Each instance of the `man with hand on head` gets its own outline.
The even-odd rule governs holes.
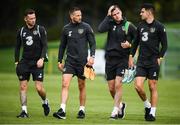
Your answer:
[[[125,72],[125,71],[128,67],[129,56],[131,45],[136,36],[136,29],[134,25],[128,21],[127,21],[125,17],[122,16],[122,12],[120,8],[116,5],[113,5],[109,7],[107,15],[104,19],[100,24],[98,28],[98,31],[102,33],[104,32],[108,32],[107,41],[105,48],[105,57],[106,63],[105,67],[106,79],[108,83],[109,91],[114,101],[114,106],[110,118],[115,119],[122,118],[120,119],[124,118],[126,105],[122,100],[122,80],[124,76]]]

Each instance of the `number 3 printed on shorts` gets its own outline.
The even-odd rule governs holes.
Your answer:
[[[148,32],[143,32],[142,35],[142,41],[147,41],[148,39]]]

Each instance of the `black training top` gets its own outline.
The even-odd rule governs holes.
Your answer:
[[[80,62],[84,61],[83,62],[87,60],[88,52],[88,44],[89,42],[90,52],[90,56],[93,57],[95,56],[96,43],[94,34],[92,29],[89,24],[85,23],[86,22],[82,22],[80,23],[75,23],[77,24],[71,23],[70,23],[64,26],[63,31],[61,37],[61,42],[59,47],[58,62],[62,62],[62,61],[64,54],[65,50],[66,50],[67,58],[68,59],[72,59],[75,61]],[[66,49],[67,48],[67,51]]]
[[[30,29],[26,26],[25,26],[18,30],[17,37],[17,42],[15,48],[15,62],[19,62],[20,50],[22,44],[23,48],[22,58],[28,60],[32,60],[36,61],[41,58],[45,58],[47,53],[47,34],[45,28],[42,26],[36,25],[31,29]]]
[[[167,49],[167,37],[166,32],[164,27],[159,21],[155,20],[150,24],[149,25],[146,21],[142,21],[137,28],[137,38],[134,43],[133,46],[131,53],[133,57],[135,55],[138,45],[140,46],[139,49],[139,59],[143,59],[147,60],[152,58],[153,57],[159,58],[163,57]],[[161,47],[160,49],[160,45],[161,43]]]
[[[106,56],[117,57],[123,58],[127,58],[128,57],[130,52],[130,48],[125,48],[127,49],[122,48],[121,43],[125,42],[126,39],[129,43],[132,43],[136,36],[136,27],[131,23],[130,23],[127,34],[125,32],[125,24],[127,20],[125,18],[118,24],[110,17],[112,16],[106,16],[105,18],[100,24],[98,28],[98,31],[102,33],[103,32],[108,32],[107,41],[105,48],[106,54]]]

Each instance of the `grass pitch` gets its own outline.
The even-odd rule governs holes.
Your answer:
[[[61,74],[49,75],[45,75],[44,85],[47,92],[47,96],[50,101],[51,111],[48,117],[43,116],[43,112],[40,98],[35,90],[34,84],[31,79],[29,84],[28,93],[28,111],[30,118],[26,119],[19,119],[15,117],[20,113],[21,107],[20,109],[19,92],[19,85],[18,80],[15,73],[0,73],[0,124],[180,124],[180,107],[179,109],[180,101],[180,80],[176,80],[168,79],[164,80],[160,79],[158,85],[159,97],[159,101],[157,109],[156,118],[157,120],[154,122],[148,122],[144,121],[144,111],[143,104],[137,94],[134,88],[134,84],[123,84],[123,100],[127,105],[126,111],[126,115],[124,119],[112,120],[109,119],[113,106],[113,101],[108,91],[107,85],[105,80],[103,76],[97,76],[94,81],[87,80],[87,85],[86,83],[87,91],[86,113],[86,117],[83,121],[76,118],[79,107],[78,95],[79,95],[77,84],[77,80],[75,76],[70,84],[69,98],[67,106],[67,120],[62,120],[56,119],[52,116],[53,112],[57,111],[60,105],[61,78]],[[148,93],[147,82],[146,84],[146,90]]]

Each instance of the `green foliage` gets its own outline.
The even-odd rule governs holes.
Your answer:
[[[55,26],[51,27],[47,29],[47,33],[48,41],[50,42],[55,39],[60,38],[60,28],[58,26]]]
[[[86,88],[87,88],[86,114],[86,119],[82,120],[75,119],[79,108],[79,102],[78,100],[79,96],[77,80],[76,78],[73,79],[70,86],[68,103],[67,104],[67,120],[62,120],[56,119],[52,116],[53,112],[57,111],[59,107],[60,103],[61,81],[61,77],[59,74],[55,75],[46,75],[43,83],[47,92],[47,96],[50,101],[51,111],[48,117],[43,116],[43,111],[40,98],[35,90],[34,83],[30,80],[28,91],[28,112],[31,118],[25,119],[19,119],[15,117],[20,113],[21,109],[19,99],[19,84],[17,78],[15,74],[7,73],[0,73],[0,97],[1,101],[0,106],[0,124],[149,124],[150,122],[144,121],[144,108],[143,103],[138,96],[134,88],[134,84],[123,84],[123,101],[127,103],[126,114],[125,118],[122,120],[110,120],[109,117],[113,108],[113,101],[109,93],[107,85],[105,79],[101,76],[97,76],[94,81],[87,80]],[[157,120],[155,122],[151,122],[151,124],[180,124],[180,110],[179,106],[180,104],[180,100],[178,99],[180,95],[179,90],[180,87],[179,80],[171,80],[173,79],[165,80],[160,80],[158,85],[159,97],[156,116]],[[145,87],[145,91],[147,91],[147,96],[149,97],[147,81]]]
[[[169,28],[180,29],[180,22],[174,22],[172,23],[166,23],[165,25],[167,29]]]

